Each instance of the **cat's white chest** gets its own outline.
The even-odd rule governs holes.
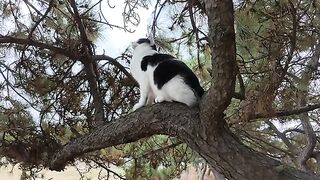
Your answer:
[[[132,60],[130,64],[130,70],[132,75],[136,80],[140,79],[139,77],[141,76],[142,72],[141,73],[141,68],[138,67],[141,66],[141,60],[140,62],[136,59],[138,58],[133,56]],[[134,60],[135,59],[137,60]]]
[[[134,54],[133,55],[130,65],[130,70],[133,77],[140,83],[140,82],[145,80],[148,79],[147,76],[147,72],[142,71],[141,67],[141,63],[143,59],[143,57],[156,53],[157,52],[153,50],[137,49],[136,49]]]

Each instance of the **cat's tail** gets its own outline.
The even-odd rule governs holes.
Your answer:
[[[200,99],[202,97],[205,92],[203,88],[200,86],[199,86],[195,89],[194,89],[196,93],[196,94]]]

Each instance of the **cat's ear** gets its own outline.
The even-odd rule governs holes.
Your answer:
[[[131,44],[130,44],[133,49],[135,49],[138,45],[138,43],[136,42],[131,42]]]

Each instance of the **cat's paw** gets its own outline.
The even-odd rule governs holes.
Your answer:
[[[140,108],[144,106],[143,104],[139,103],[135,104],[133,107],[133,111],[135,111]]]
[[[157,96],[155,99],[155,103],[160,103],[166,100],[161,96]]]

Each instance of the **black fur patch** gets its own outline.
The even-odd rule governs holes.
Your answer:
[[[146,43],[151,44],[151,41],[149,39],[145,38],[141,38],[137,41],[137,45],[138,44]],[[152,47],[152,49],[156,50],[156,46],[154,45],[150,46]]]
[[[154,54],[152,55],[151,55],[143,57],[142,61],[141,62],[141,68],[144,72],[145,71],[147,70],[147,66],[149,65],[151,66],[155,66],[161,62],[167,60],[172,60],[176,58],[172,56],[167,54]]]
[[[154,71],[154,81],[158,88],[160,90],[163,86],[165,84],[170,80],[175,77],[175,76],[180,75],[188,86],[190,86],[198,97],[202,97],[205,91],[203,89],[200,85],[199,81],[195,74],[193,72],[186,64],[181,61],[175,60],[176,58],[168,54],[152,54],[154,55],[145,56],[142,61],[141,64],[141,69],[146,72],[148,65],[155,67],[154,66],[158,65],[156,69]]]
[[[146,38],[141,38],[136,42],[139,44],[146,43],[151,44],[150,40]]]

